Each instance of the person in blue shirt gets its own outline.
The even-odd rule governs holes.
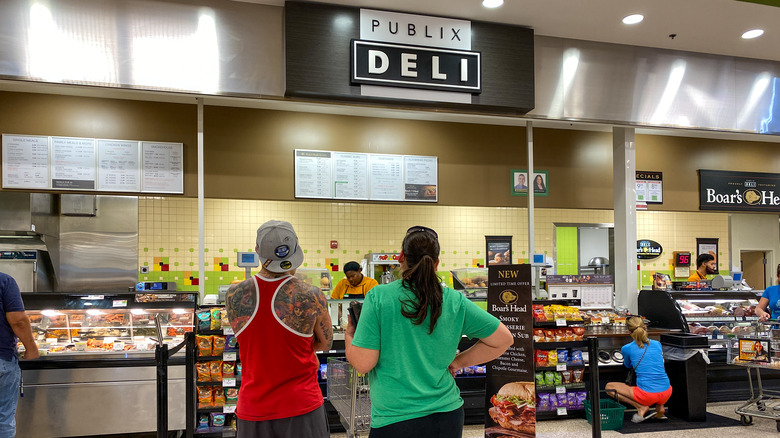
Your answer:
[[[760,321],[765,321],[769,319],[777,320],[780,316],[780,265],[778,265],[776,273],[778,284],[765,289],[764,293],[762,295],[756,308],[756,314],[759,318]]]
[[[644,322],[641,317],[630,317],[627,321],[627,326],[633,340],[632,342],[623,346],[621,350],[625,367],[634,369],[636,376],[636,386],[630,386],[622,382],[609,382],[606,386],[607,393],[620,402],[628,403],[636,408],[637,412],[632,418],[632,422],[639,423],[653,416],[658,419],[666,419],[664,405],[672,395],[672,388],[668,377],[665,371],[662,347],[658,341],[649,340]],[[655,406],[655,412],[650,412],[650,406]]]

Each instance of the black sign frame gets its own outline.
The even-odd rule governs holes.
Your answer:
[[[741,211],[772,212],[780,212],[780,174],[751,172],[730,171],[699,169],[700,189],[700,210]]]

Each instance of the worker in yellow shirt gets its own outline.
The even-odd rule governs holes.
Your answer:
[[[331,294],[331,299],[358,298],[364,298],[367,292],[379,284],[374,278],[363,276],[360,264],[354,261],[350,261],[344,265],[344,270],[346,278],[340,280],[334,288]]]
[[[707,253],[703,253],[705,254],[700,254],[697,258],[697,270],[692,273],[688,279],[689,282],[694,282],[702,281],[706,280],[706,276],[714,274],[717,272],[717,267],[714,255]]]

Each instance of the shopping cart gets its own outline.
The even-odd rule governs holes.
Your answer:
[[[740,339],[730,339],[728,343],[727,358],[728,363],[746,368],[750,389],[750,399],[735,409],[735,413],[739,414],[741,423],[746,426],[752,424],[753,417],[764,418],[776,421],[776,428],[780,433],[780,391],[770,390],[765,390],[762,385],[761,374],[762,369],[780,371],[780,357],[773,357],[773,353],[767,354],[767,361],[756,362],[749,360],[740,359]],[[772,329],[767,325],[756,321],[754,333],[742,341],[766,341],[766,344],[771,346],[771,351],[780,352],[780,330]],[[752,370],[755,370],[756,384],[754,387]]]
[[[371,405],[369,395],[369,386],[365,375],[361,375],[343,358],[329,357],[327,365],[327,397],[339,414],[340,420],[345,429],[348,438],[359,438],[361,433],[367,434],[370,430]]]

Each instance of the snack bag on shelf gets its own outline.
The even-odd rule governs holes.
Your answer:
[[[198,397],[198,408],[207,408],[212,407],[213,399],[212,388],[207,386],[203,387],[197,387]]]
[[[211,376],[211,382],[222,382],[222,361],[210,361],[209,365]]]
[[[544,307],[543,305],[532,305],[532,310],[534,321],[541,322],[546,322],[547,318],[545,314]]]
[[[207,382],[211,381],[210,367],[208,362],[196,362],[197,380],[199,382]]]
[[[554,386],[555,384],[556,376],[557,372],[553,371],[546,371],[545,373],[544,371],[545,381],[545,386]]]
[[[210,420],[211,427],[222,427],[225,425],[226,419],[226,414],[222,413],[210,413]]]
[[[547,393],[541,393],[543,394],[539,394],[538,401],[538,410],[541,411],[549,411],[553,408],[551,408],[550,397],[551,394]]]
[[[535,373],[535,384],[538,386],[545,386],[545,381],[544,372],[539,371]]]
[[[201,413],[199,414],[198,415],[198,421],[197,430],[199,431],[203,431],[204,429],[208,429],[209,425],[209,414],[207,413]]]
[[[225,348],[226,342],[226,338],[223,336],[213,336],[213,340],[212,349],[211,355],[218,356],[222,355]]]
[[[582,352],[581,350],[573,350],[572,352],[571,365],[578,366],[580,366],[584,364]]]
[[[537,367],[544,367],[548,366],[548,352],[544,350],[536,350],[535,358]]]
[[[232,351],[236,350],[238,346],[237,343],[237,338],[233,335],[227,335],[224,350],[227,351]]]
[[[197,327],[199,331],[206,330],[210,330],[211,324],[211,319],[210,312],[207,310],[197,312]]]
[[[557,357],[558,363],[568,363],[569,361],[569,355],[567,350],[565,349],[560,349],[558,350],[557,351]]]
[[[585,333],[585,328],[583,327],[578,327],[576,326],[571,328],[574,336],[574,341],[582,341]]]
[[[558,407],[568,407],[568,398],[566,393],[561,393],[563,394],[556,394],[558,401]]]
[[[210,312],[210,330],[222,330],[222,322],[221,317],[222,313],[222,309],[217,308],[213,308]]]
[[[573,383],[572,380],[572,371],[570,370],[565,370],[560,373],[561,375],[562,384],[569,384]]]
[[[548,350],[548,355],[547,366],[555,366],[558,364],[557,351],[558,350],[550,350],[549,352]]]
[[[223,389],[219,387],[215,387],[214,390],[214,399],[213,406],[216,407],[222,407],[224,406],[226,402],[226,398],[225,393]]]
[[[578,409],[577,402],[577,397],[575,392],[570,392],[566,394],[567,398],[567,408],[570,409]]]
[[[573,370],[572,371],[572,383],[582,383],[583,381],[584,370],[582,369],[575,369]]]
[[[534,342],[547,342],[543,329],[533,329],[533,338]]]
[[[213,336],[205,336],[199,335],[195,338],[197,339],[198,353],[199,356],[209,356],[212,354]]]
[[[231,405],[235,405],[237,404],[239,389],[237,388],[225,388],[225,394],[226,404]]]
[[[234,378],[235,376],[235,363],[233,362],[223,362],[222,367],[222,375],[223,379],[228,378]]]

